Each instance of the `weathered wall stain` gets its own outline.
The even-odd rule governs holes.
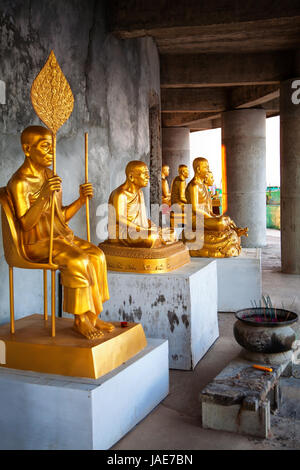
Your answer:
[[[118,309],[118,314],[120,319],[121,318],[121,316],[124,321],[139,322],[141,322],[140,321],[142,317],[142,311],[141,307],[136,308],[132,309],[133,310],[129,312],[125,310],[126,309],[122,307]]]
[[[154,302],[155,303],[151,304],[152,307],[156,307],[159,303],[164,304],[166,301],[165,296],[162,294],[160,294]]]
[[[141,307],[139,307],[134,309],[133,308],[133,313],[134,317],[135,317],[140,321],[142,317],[142,312]]]
[[[184,314],[180,317],[182,318],[182,322],[183,322],[186,328],[187,328],[189,327],[189,323],[188,318],[186,314]]]
[[[179,325],[179,320],[177,316],[174,312],[170,311],[168,311],[168,320],[169,318],[170,328],[171,332],[173,332],[175,327],[175,324]]]

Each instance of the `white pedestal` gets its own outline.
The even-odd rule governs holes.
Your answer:
[[[240,256],[238,257],[216,259],[217,266],[218,288],[218,312],[233,312],[245,308],[252,307],[255,301],[258,306],[261,299],[262,293],[261,262],[261,249],[243,248]],[[211,258],[193,258],[199,260],[207,260]]]
[[[203,260],[192,260],[190,264],[184,266],[175,271],[163,274],[143,274],[112,272],[108,272],[108,282],[110,294],[110,300],[105,303],[102,315],[102,320],[121,321],[133,321],[141,323],[147,337],[164,338],[169,339],[169,368],[188,370],[193,369],[218,337],[217,300],[217,276],[215,260]]]
[[[162,340],[150,339],[146,348],[132,359],[112,372],[97,380],[66,377],[0,368],[0,450],[77,450],[102,450],[110,448],[161,402],[168,393],[169,380],[168,361],[168,342]]]

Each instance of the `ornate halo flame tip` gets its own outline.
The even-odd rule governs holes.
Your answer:
[[[67,121],[73,111],[74,103],[74,99],[72,91],[69,84],[58,63],[53,51],[52,49],[47,61],[33,82],[31,90],[31,99],[33,107],[37,115],[46,126],[55,135],[60,127]]]

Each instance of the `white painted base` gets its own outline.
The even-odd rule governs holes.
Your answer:
[[[134,321],[142,324],[147,337],[164,338],[169,340],[169,368],[188,370],[193,369],[218,337],[217,300],[217,277],[215,260],[203,260],[193,260],[188,264],[175,271],[163,274],[145,274],[108,272],[108,282],[110,294],[110,300],[105,303],[102,315],[102,320],[121,321]]]
[[[168,342],[162,340],[150,339],[146,348],[132,359],[112,372],[97,380],[66,377],[0,368],[0,450],[101,450],[108,449],[118,441],[149,413],[167,396],[169,384],[168,357]]]
[[[259,301],[261,300],[262,292],[261,263],[261,250],[254,248],[243,248],[240,256],[238,257],[216,259],[217,266],[218,286],[218,312],[232,312],[254,306],[254,300],[259,307]],[[210,258],[194,258],[198,260],[207,260]]]

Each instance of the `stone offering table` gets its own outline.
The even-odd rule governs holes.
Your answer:
[[[202,390],[199,397],[202,404],[202,426],[206,428],[233,432],[267,438],[270,431],[270,410],[276,410],[279,406],[279,382],[280,376],[287,372],[290,362],[275,366],[271,366],[273,372],[267,372],[253,368],[253,363],[238,357],[231,362],[217,377]]]

